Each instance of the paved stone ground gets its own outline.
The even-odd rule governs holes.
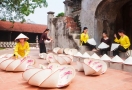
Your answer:
[[[31,86],[24,81],[22,77],[22,72],[9,72],[1,71],[0,69],[0,90],[132,90],[132,73],[130,73],[118,70],[110,69],[108,69],[106,73],[104,75],[98,76],[85,76],[83,72],[77,72],[75,77],[71,84],[68,86],[63,88],[57,89],[48,89],[40,88],[33,86]],[[34,51],[32,48],[30,55],[35,58],[36,58],[37,63],[47,63],[44,60],[38,59],[38,53],[39,51],[34,49]],[[6,53],[12,53],[13,51],[13,49],[7,49],[5,50],[0,50],[0,55]],[[72,65],[76,66],[75,62]]]

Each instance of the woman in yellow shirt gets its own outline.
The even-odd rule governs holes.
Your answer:
[[[14,50],[14,54],[15,58],[23,57],[27,57],[30,51],[29,43],[27,41],[29,38],[23,34],[22,33],[18,35],[15,40],[17,42]]]
[[[84,26],[83,31],[80,37],[81,45],[83,45],[88,46],[90,50],[95,51],[96,51],[96,46],[92,45],[91,46],[88,42],[89,36],[87,32],[88,32],[88,28],[86,26],[85,28]]]
[[[119,55],[119,51],[124,52],[126,52],[130,46],[130,41],[128,36],[124,34],[124,32],[125,31],[122,30],[118,31],[118,33],[120,37],[120,39],[117,38],[116,34],[114,35],[115,39],[114,42],[115,40],[115,42],[120,44],[118,48],[117,49],[113,51],[113,56],[118,55]]]

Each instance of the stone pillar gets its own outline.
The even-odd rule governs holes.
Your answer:
[[[51,11],[46,13],[48,14],[47,18],[47,28],[51,30],[50,31],[48,34],[48,37],[52,37],[53,41],[48,45],[48,49],[49,47],[52,51],[53,48],[55,48],[55,29],[52,21],[53,21],[54,16],[54,12]]]
[[[70,0],[66,0],[63,2],[65,5],[65,16],[70,16],[72,12],[72,6],[71,8],[72,4],[72,1]]]
[[[38,34],[36,37],[36,48],[38,48]]]

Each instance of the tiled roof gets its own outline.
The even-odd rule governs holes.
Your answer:
[[[8,21],[0,21],[0,30],[9,31],[14,31],[21,32],[25,32],[38,33],[42,33],[47,27],[47,25],[35,24],[25,23],[15,22],[13,27],[13,23]]]

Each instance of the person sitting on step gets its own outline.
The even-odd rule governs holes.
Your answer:
[[[103,42],[108,45],[110,46],[107,48],[100,49],[100,51],[101,55],[106,54],[108,54],[108,51],[110,51],[111,43],[111,41],[108,36],[106,31],[103,31],[101,40],[101,44]]]
[[[118,33],[120,37],[120,39],[118,39],[116,34],[114,34],[115,40],[114,39],[115,42],[120,44],[117,49],[116,48],[113,52],[113,56],[118,55],[119,55],[119,51],[124,52],[126,52],[130,46],[131,45],[130,42],[129,37],[126,35],[125,34],[124,30],[119,30]]]
[[[88,29],[89,28],[85,27],[83,28],[83,32],[82,32],[80,37],[81,45],[83,45],[88,46],[90,50],[94,51],[98,51],[96,49],[96,46],[94,45],[89,44],[88,41],[89,40]]]

